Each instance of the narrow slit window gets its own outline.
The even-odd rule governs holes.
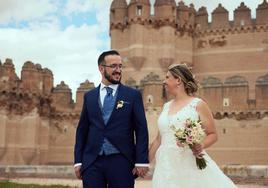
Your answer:
[[[137,7],[137,16],[141,16],[142,14],[142,7],[143,6],[139,5]]]

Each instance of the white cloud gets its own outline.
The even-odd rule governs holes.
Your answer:
[[[56,27],[54,28],[51,27],[47,28],[36,27],[20,29],[0,29],[0,43],[1,59],[9,57],[13,59],[16,66],[17,73],[18,75],[24,62],[28,60],[41,64],[43,67],[47,67],[53,71],[56,84],[63,80],[71,87],[75,90],[79,85],[76,83],[80,83],[87,79],[97,82],[99,78],[98,76],[89,77],[85,77],[85,73],[92,76],[97,71],[97,57],[100,52],[99,50],[104,46],[106,42],[99,38],[98,35],[101,30],[97,25],[83,25],[79,27],[71,26],[62,31]]]
[[[40,1],[32,0],[23,1],[19,0],[10,0],[6,1],[2,0],[1,2],[0,0],[0,24],[4,24],[13,21],[11,22],[16,22],[33,20],[44,17],[49,14],[56,11],[57,7],[56,3],[53,3],[53,1],[45,0]]]
[[[13,59],[18,76],[20,76],[21,66],[28,60],[40,64],[44,67],[51,69],[54,75],[54,87],[62,80],[72,88],[74,94],[80,83],[88,79],[96,84],[100,82],[100,76],[97,70],[97,58],[103,49],[109,49],[109,38],[103,36],[108,35],[109,23],[109,2],[105,1],[88,1],[86,2],[73,0],[68,2],[70,7],[72,1],[79,3],[73,7],[72,11],[69,11],[67,17],[72,17],[73,13],[78,14],[82,12],[96,12],[96,23],[89,24],[85,22],[78,26],[73,22],[63,28],[61,26],[61,17],[67,12],[56,12],[56,8],[59,4],[52,6],[48,1],[44,1],[48,7],[44,4],[35,2],[31,5],[33,10],[40,11],[40,16],[36,15],[31,17],[29,16],[19,17],[25,13],[16,7],[21,6],[21,1],[13,1],[6,4],[2,3],[3,7],[8,8],[8,12],[0,13],[0,18],[7,24],[12,23],[13,20],[20,21],[27,21],[27,27],[20,28],[0,27],[0,58],[2,62],[7,58]],[[45,11],[41,11],[39,6],[43,6]],[[28,14],[33,14],[28,9]],[[28,4],[23,6],[28,7]],[[9,17],[4,15],[10,15]]]
[[[86,12],[95,11],[98,13],[100,11],[104,8],[103,12],[104,10],[105,12],[110,5],[110,1],[104,0],[90,0],[86,1],[82,0],[68,0],[64,7],[64,13],[65,15],[69,15],[73,13],[82,13]]]

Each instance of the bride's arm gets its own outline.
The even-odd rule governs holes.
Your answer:
[[[152,143],[149,150],[149,159],[150,163],[154,160],[156,152],[160,145],[161,141],[161,137],[159,132],[158,130],[157,136]]]
[[[199,115],[201,122],[202,125],[205,130],[207,136],[206,137],[204,141],[203,140],[202,149],[203,149],[207,148],[214,144],[217,140],[217,134],[215,126],[215,122],[211,111],[208,106],[204,101],[200,101],[197,106],[197,111]]]

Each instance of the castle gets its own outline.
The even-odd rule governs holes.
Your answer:
[[[150,0],[131,0],[129,4],[124,0],[112,0],[110,12],[110,26],[111,48],[118,50],[124,58],[126,67],[123,73],[123,83],[136,88],[142,92],[150,134],[150,141],[155,137],[157,130],[157,118],[161,111],[162,106],[169,98],[163,89],[162,83],[168,67],[171,63],[186,63],[192,70],[200,84],[200,89],[197,95],[207,101],[213,112],[216,122],[219,137],[219,141],[208,150],[211,156],[220,164],[240,164],[249,165],[268,164],[268,149],[266,145],[268,136],[268,2],[264,0],[258,7],[256,11],[256,19],[251,19],[251,10],[242,2],[234,12],[234,20],[229,22],[228,17],[229,12],[220,4],[212,13],[212,22],[208,23],[208,14],[205,7],[195,10],[194,5],[186,6],[182,1],[176,4],[174,0],[156,0],[154,6],[154,15],[151,14]],[[83,94],[88,90],[94,87],[93,83],[87,81],[81,84],[76,93],[76,101],[72,101],[72,94],[70,88],[63,81],[54,87],[52,71],[29,61],[24,63],[20,78],[17,76],[11,59],[7,59],[0,67],[0,164],[72,164],[73,154],[74,137],[83,99]]]

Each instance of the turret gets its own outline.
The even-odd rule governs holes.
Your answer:
[[[16,76],[17,77],[15,73],[15,70],[14,65],[12,59],[7,58],[2,66],[4,75],[9,77],[9,80],[16,80]]]
[[[14,87],[16,87],[16,81],[19,80],[15,72],[14,63],[13,65],[12,59],[7,58],[3,64],[1,62],[0,67],[0,88],[6,90],[10,89]]]
[[[40,70],[39,72],[40,66],[41,65],[36,65],[30,61],[26,61],[28,62],[25,62],[22,68],[21,73],[21,77],[23,90],[27,91],[28,92],[30,91],[36,93],[40,93],[40,92],[43,88],[42,76],[40,74]]]
[[[80,84],[80,86],[77,90],[76,94],[76,98],[75,111],[80,112],[82,108],[83,102],[83,98],[85,93],[90,90],[94,88],[94,86],[95,88],[94,83],[90,82],[87,80],[85,82]]]
[[[131,0],[129,5],[128,8],[128,17],[129,21],[134,20],[137,18],[139,18],[143,20],[149,19],[150,15],[150,0]]]
[[[239,26],[250,25],[251,23],[251,11],[244,3],[243,1],[237,9],[235,9],[234,14],[234,26]]]
[[[201,30],[202,29],[207,29],[208,27],[208,13],[206,7],[200,7],[196,14],[195,18],[195,22]]]
[[[195,25],[195,21],[196,11],[194,7],[194,4],[191,3],[189,9],[189,21],[190,25],[194,26]]]
[[[181,26],[186,25],[184,24],[188,24],[189,20],[189,11],[190,11],[188,6],[185,5],[183,1],[181,1],[178,3],[177,12],[177,23]]]
[[[267,0],[264,0],[262,4],[260,4],[256,10],[256,23],[257,25],[268,24],[268,5]]]
[[[124,24],[125,21],[127,16],[127,4],[126,0],[113,0],[113,1],[110,8],[110,24],[113,25],[120,24],[118,23]]]
[[[212,12],[212,27],[215,28],[221,28],[219,27],[225,28],[230,26],[229,23],[228,12],[220,3],[217,8]]]
[[[172,22],[175,22],[176,14],[176,4],[175,0],[156,0],[154,6],[154,12],[156,20],[160,20]]]
[[[63,82],[65,81],[61,81],[60,85],[59,83],[55,88],[54,87],[52,92],[53,94],[53,106],[56,107],[57,110],[61,110],[65,111],[69,109],[68,108],[72,107],[73,103],[72,98],[72,94],[71,90],[68,85]]]
[[[43,80],[43,93],[48,94],[50,94],[52,92],[53,84],[53,74],[51,70],[47,68],[45,68],[42,70]]]
[[[164,101],[164,97],[163,82],[158,75],[152,72],[151,72],[141,80],[141,87],[143,96],[143,100],[145,107],[145,108],[152,107],[160,107],[163,105]],[[161,93],[163,95],[158,95]]]

